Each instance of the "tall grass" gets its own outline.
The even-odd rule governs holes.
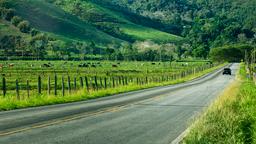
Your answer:
[[[205,112],[191,127],[189,134],[184,139],[183,143],[190,144],[213,144],[217,143],[222,144],[232,144],[243,143],[247,144],[250,143],[256,143],[256,109],[256,87],[252,81],[246,78],[245,67],[242,65],[239,76],[235,82],[223,92],[223,93]]]

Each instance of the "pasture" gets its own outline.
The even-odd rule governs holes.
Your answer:
[[[8,61],[2,61],[0,64],[0,110],[4,110],[41,105],[62,103],[89,99],[140,89],[177,83],[192,79],[215,69],[221,65],[217,64],[212,64],[208,62],[135,62],[93,61]]]

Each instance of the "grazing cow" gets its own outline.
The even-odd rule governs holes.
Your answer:
[[[10,69],[11,68],[14,67],[14,64],[12,63],[8,65]]]
[[[48,68],[52,66],[49,64],[44,64],[40,66],[43,67],[47,67]]]
[[[4,65],[2,64],[0,64],[0,68],[2,69]]]
[[[117,68],[119,66],[114,64],[112,66],[113,68]]]
[[[83,67],[85,65],[83,64],[79,64],[78,67]]]
[[[92,64],[91,67],[96,68],[96,65],[94,64]]]
[[[157,63],[152,63],[150,64],[155,65]]]
[[[85,63],[83,64],[79,64],[78,67],[89,67],[89,65]]]

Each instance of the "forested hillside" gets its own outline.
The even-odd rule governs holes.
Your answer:
[[[112,3],[135,13],[156,20],[160,21],[165,24],[171,25],[175,25],[180,28],[177,34],[187,37],[192,47],[190,54],[197,57],[207,57],[209,50],[213,47],[217,47],[228,44],[243,43],[255,44],[256,20],[256,0],[187,0],[160,0],[113,0],[104,0]],[[168,31],[167,29],[164,31]]]
[[[75,0],[19,0],[0,0],[1,22],[0,32],[1,44],[1,52],[2,58],[15,57],[21,57],[26,59],[27,57],[42,58],[67,58],[71,57],[81,59],[90,57],[100,59],[114,55],[110,58],[118,57],[118,59],[123,59],[124,55],[119,48],[129,48],[134,43],[138,41],[151,41],[154,43],[177,43],[182,40],[182,37],[178,36],[149,27],[137,24],[131,21],[124,13],[110,9],[89,1]],[[5,32],[7,31],[13,31],[12,34]]]
[[[211,49],[225,45],[248,44],[253,46],[256,42],[256,0],[195,0],[108,0],[4,0],[0,0],[0,24],[1,55],[5,57],[20,56],[46,57],[50,58],[63,57],[83,58],[88,57],[114,59],[122,60],[129,55],[135,55],[130,59],[145,60],[158,60],[163,57],[167,60],[196,57],[197,58],[208,58]],[[11,35],[5,32],[12,31]]]

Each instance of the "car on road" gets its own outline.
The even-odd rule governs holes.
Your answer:
[[[223,75],[231,75],[231,69],[229,68],[224,68],[223,73]]]

